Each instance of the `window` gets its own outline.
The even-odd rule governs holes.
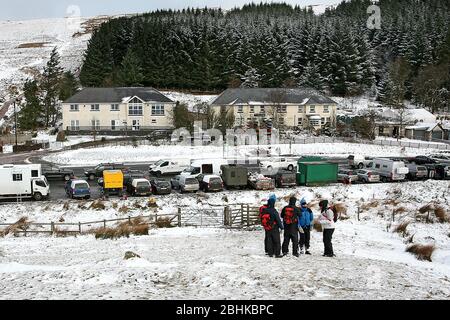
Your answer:
[[[325,118],[322,117],[321,120],[321,125],[324,125],[326,122]]]
[[[100,120],[91,120],[92,131],[93,130],[100,130]]]
[[[120,109],[119,104],[111,104],[111,111],[120,111]]]
[[[297,125],[300,126],[304,125],[303,124],[303,118],[299,118],[298,121]]]
[[[45,182],[41,180],[37,180],[35,183],[37,186],[45,188],[46,186]]]
[[[310,113],[315,113],[316,111],[315,106],[310,106]]]
[[[254,106],[250,106],[250,113],[255,113],[255,107]]]
[[[384,128],[385,127],[381,126],[379,128],[379,134],[384,134]]]
[[[132,120],[132,129],[133,131],[137,131],[140,130],[140,120]]]
[[[304,107],[302,106],[298,106],[298,113],[304,113]]]
[[[79,125],[79,120],[71,120],[71,131],[78,131],[80,130]]]
[[[261,115],[265,115],[265,106],[261,106],[260,109],[260,113]]]
[[[32,178],[39,177],[39,171],[37,170],[32,170],[31,172],[31,176],[34,177]]]
[[[129,103],[129,115],[132,116],[142,116],[143,114],[143,105],[142,101],[136,98],[133,98]]]
[[[153,105],[152,108],[152,116],[164,116],[165,114],[164,105]]]
[[[375,167],[376,169],[380,169],[381,165],[380,167],[380,164],[376,164]]]
[[[152,119],[152,123],[151,121],[152,124],[157,124],[157,120],[156,119]]]
[[[79,105],[77,104],[74,104],[70,105],[70,111],[73,112],[78,112],[79,110]]]
[[[238,106],[237,114],[238,113],[243,113],[243,106]]]
[[[13,181],[20,181],[24,180],[22,178],[22,174],[13,174]]]
[[[324,107],[323,112],[325,113],[329,113],[330,111],[329,110],[329,106],[324,106],[323,109]]]
[[[92,104],[91,107],[91,111],[96,111],[94,112],[100,111],[100,105],[98,104]]]
[[[278,112],[281,113],[286,113],[287,111],[287,107],[285,106],[278,106],[277,109]]]
[[[310,124],[313,126],[319,126],[321,121],[319,120],[317,120],[313,119],[315,120],[310,120]]]
[[[111,120],[111,130],[116,130],[117,126],[120,125],[119,120]]]

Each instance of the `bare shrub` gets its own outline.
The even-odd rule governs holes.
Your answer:
[[[397,214],[403,213],[407,211],[405,207],[398,207],[394,209],[394,213]]]
[[[401,236],[407,236],[407,227],[409,226],[410,222],[411,221],[404,221],[394,227],[393,232],[395,232],[401,234],[403,235]]]
[[[385,205],[396,206],[400,203],[400,201],[395,199],[388,199],[390,200],[385,201]]]
[[[415,255],[418,260],[432,262],[432,255],[436,248],[433,244],[422,245],[420,244],[412,244],[406,248],[406,251],[410,253]]]
[[[112,208],[117,209],[118,207],[118,203],[117,202],[113,202],[112,204]]]
[[[424,206],[422,206],[419,210],[419,212],[422,214],[426,213],[432,210],[433,210],[433,206],[432,204],[428,204]]]
[[[133,204],[133,207],[136,209],[143,209],[143,208],[139,202],[137,201],[136,200]]]
[[[158,206],[157,202],[155,198],[150,198],[147,203],[147,207],[152,208],[158,208]]]
[[[124,214],[128,213],[130,210],[128,207],[129,206],[124,205],[123,206],[119,208],[118,212]]]
[[[70,206],[69,202],[65,202],[63,206],[63,210],[68,211],[70,207]]]
[[[346,215],[347,213],[347,206],[345,204],[341,203],[336,203],[334,206],[335,209],[339,215]]]

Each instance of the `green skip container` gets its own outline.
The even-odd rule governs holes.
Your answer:
[[[330,183],[336,183],[338,178],[338,164],[321,161],[303,162],[299,161],[298,163],[297,184],[305,186],[314,185],[320,185]]]

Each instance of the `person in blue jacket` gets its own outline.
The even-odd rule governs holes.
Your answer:
[[[278,212],[275,208],[276,197],[271,196],[268,201],[268,205],[267,208],[262,209],[262,213],[261,216],[262,224],[266,232],[266,238],[265,243],[267,244],[267,248],[269,257],[273,257],[275,255],[276,258],[282,258],[281,252],[281,248],[280,229],[283,230],[284,228],[282,223]]]
[[[311,209],[308,208],[306,200],[303,198],[300,203],[301,207],[300,206],[301,215],[299,219],[298,223],[300,234],[300,242],[299,240],[300,252],[301,254],[305,253],[309,255],[311,254],[309,250],[310,246],[310,237],[311,229],[313,225],[314,215]],[[306,252],[303,251],[305,247]]]

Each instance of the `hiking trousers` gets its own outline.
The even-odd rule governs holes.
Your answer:
[[[284,240],[282,246],[282,250],[283,254],[288,254],[289,252],[289,247],[290,241],[292,241],[293,247],[293,253],[294,255],[298,254],[298,229],[297,224],[292,224],[288,225],[285,225],[284,234]]]
[[[328,256],[332,256],[334,255],[332,243],[332,237],[335,229],[324,229],[323,232],[324,251],[324,255]]]
[[[304,233],[300,233],[300,243],[299,241],[300,248],[301,248],[305,247],[307,251],[310,247],[310,241],[311,227],[306,227],[304,228],[303,229]]]
[[[267,241],[268,251],[269,256],[274,256],[272,255],[280,256],[281,252],[281,247],[280,232],[278,228],[275,228],[269,231],[266,231],[268,237]]]

